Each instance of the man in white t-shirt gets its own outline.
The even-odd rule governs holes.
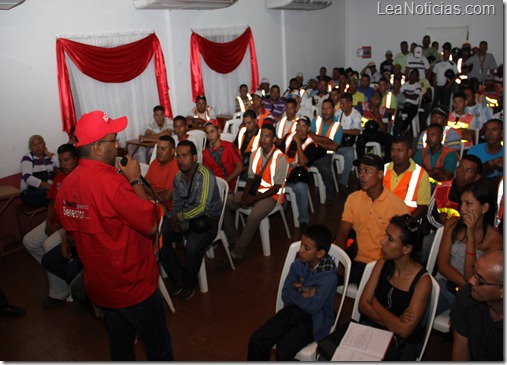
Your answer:
[[[419,104],[419,99],[422,93],[422,89],[419,80],[419,73],[418,69],[413,69],[409,75],[409,82],[405,82],[399,91],[405,96],[405,102],[401,113],[395,118],[394,131],[393,135],[396,136],[406,131],[410,125],[413,118],[417,115]]]
[[[431,72],[430,66],[428,60],[423,55],[423,51],[421,46],[416,46],[414,49],[413,54],[408,54],[407,59],[405,74],[408,77],[413,69],[418,69],[419,73],[419,78],[421,79],[426,78],[430,78]]]
[[[173,129],[173,120],[165,116],[165,109],[160,105],[158,105],[153,108],[153,119],[148,125],[143,135],[139,135],[139,142],[150,142],[157,143],[160,137],[163,135],[171,136]],[[140,146],[133,157],[141,163],[150,163],[147,160],[147,155],[151,155],[149,151],[153,149],[153,147],[148,147]]]

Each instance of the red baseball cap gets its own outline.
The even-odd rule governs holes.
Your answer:
[[[205,123],[204,126],[205,127],[210,124],[214,126],[218,129],[222,129],[221,128],[220,124],[217,119],[211,119]]]
[[[112,119],[102,111],[97,110],[83,115],[77,123],[75,129],[74,135],[75,139],[75,146],[78,147],[83,146],[98,141],[108,134],[117,133],[122,131],[127,127],[128,121],[126,116],[121,117],[116,119]]]

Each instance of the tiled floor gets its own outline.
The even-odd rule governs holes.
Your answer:
[[[206,259],[209,289],[205,294],[198,292],[190,300],[183,302],[177,298],[173,301],[176,311],[173,315],[167,307],[167,324],[172,336],[175,359],[181,361],[245,361],[248,338],[255,329],[274,313],[275,299],[281,271],[288,246],[300,237],[299,229],[293,227],[292,215],[289,208],[286,212],[292,238],[287,239],[281,218],[277,215],[271,218],[271,257],[263,257],[258,233],[249,249],[245,260],[237,265],[236,271],[225,269],[219,263],[225,256],[221,246],[216,251],[216,259]],[[103,320],[95,318],[92,311],[79,315],[74,313],[75,303],[66,303],[51,309],[42,310],[41,305],[47,294],[47,279],[43,270],[24,249],[6,257],[0,258],[0,286],[7,295],[11,303],[26,308],[26,314],[19,318],[0,317],[0,361],[73,361],[106,361],[110,359],[106,331]],[[333,233],[337,231],[345,197],[337,193],[333,207],[318,204],[318,191],[311,188],[315,211],[310,221],[325,223]],[[424,360],[451,360],[451,338],[433,332],[426,351]],[[340,322],[349,320],[353,302],[347,298]],[[138,343],[136,349],[138,360],[146,360],[142,344]]]

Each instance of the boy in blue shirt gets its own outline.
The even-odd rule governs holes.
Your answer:
[[[303,233],[301,240],[301,246],[297,257],[291,266],[282,290],[282,297],[285,307],[278,312],[252,334],[248,346],[248,361],[269,361],[271,349],[276,343],[276,361],[291,361],[300,350],[313,341],[318,341],[328,335],[334,320],[334,301],[337,285],[337,271],[335,262],[328,254],[332,240],[331,233],[324,225],[309,225]]]

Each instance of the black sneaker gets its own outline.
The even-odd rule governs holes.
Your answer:
[[[184,288],[186,289],[182,289],[180,295],[179,295],[181,300],[187,300],[191,298],[195,293],[195,288]]]
[[[181,283],[178,283],[174,285],[172,289],[169,290],[169,295],[172,297],[174,297],[181,293],[183,289],[183,287]]]
[[[48,298],[43,301],[42,306],[45,309],[49,309],[61,304],[65,303],[65,300],[63,299],[58,299],[50,297],[46,297]]]
[[[4,316],[15,317],[20,316],[25,314],[25,310],[22,308],[15,306],[11,305],[7,305],[1,308],[0,309],[0,316]]]

